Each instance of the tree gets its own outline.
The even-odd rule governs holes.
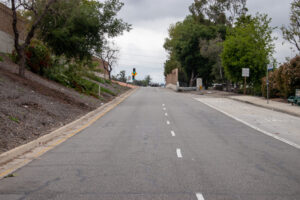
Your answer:
[[[150,75],[148,75],[142,80],[135,80],[134,79],[133,84],[140,86],[144,86],[143,87],[149,86],[152,79],[151,79]]]
[[[151,75],[147,75],[144,80],[145,80],[146,85],[149,86],[152,79],[150,76]]]
[[[103,65],[104,69],[109,73],[109,78],[111,81],[111,73],[115,64],[117,63],[119,50],[118,49],[113,43],[106,42],[106,45],[103,46],[101,52],[97,55],[101,58]]]
[[[200,48],[199,44],[200,40],[208,40],[212,38],[216,37],[216,27],[212,26],[203,25],[196,22],[192,16],[188,16],[183,22],[178,22],[170,27],[169,32],[169,38],[167,38],[165,42],[164,47],[168,52],[171,59],[167,61],[165,67],[173,66],[177,65],[182,67],[186,73],[188,77],[189,81],[189,85],[192,86],[197,77],[202,77],[206,87],[211,81],[211,68],[210,64],[207,59],[202,56],[200,52]],[[174,67],[170,67],[171,70]]]
[[[130,25],[126,23],[121,19],[116,17],[124,4],[117,0],[108,0],[103,3],[93,0],[71,0],[73,1],[65,0],[61,0],[52,5],[49,13],[43,18],[38,36],[49,46],[50,46],[56,55],[64,55],[69,58],[83,59],[88,58],[95,52],[101,52],[103,46],[107,37],[114,37],[123,33],[125,30],[130,31]]]
[[[127,82],[126,72],[127,71],[124,70],[120,71],[119,75],[118,73],[117,75],[117,80],[118,80],[125,83]]]
[[[212,62],[212,71],[211,73],[214,78],[217,82],[224,82],[224,70],[221,62],[221,58],[220,56],[222,52],[223,48],[222,43],[223,41],[221,37],[219,36],[211,40],[200,40],[199,47],[200,45],[200,51],[201,55],[208,59],[211,64]]]
[[[175,68],[179,68],[180,74],[187,78],[190,86],[194,84],[197,77],[203,77],[203,82],[206,87],[210,85],[214,79],[224,79],[223,72],[220,60],[220,54],[222,50],[221,44],[225,39],[227,27],[231,27],[233,22],[239,16],[247,12],[246,4],[246,0],[194,0],[194,3],[189,8],[191,15],[187,16],[183,22],[178,22],[170,27],[169,32],[169,36],[165,42],[164,47],[169,54],[169,58],[165,63],[165,76]],[[185,77],[180,80],[186,79]]]
[[[270,60],[275,47],[273,42],[274,38],[271,35],[274,28],[270,27],[271,19],[266,15],[258,14],[254,17],[249,15],[240,17],[236,23],[234,28],[229,31],[223,44],[224,48],[221,55],[222,63],[224,67],[226,77],[233,82],[238,83],[242,81],[242,75],[241,77],[242,68],[250,68],[250,75],[249,80],[251,84],[258,86],[261,82],[262,77],[266,74],[266,67]]]
[[[19,75],[23,77],[25,76],[25,71],[26,59],[25,50],[29,45],[33,37],[41,22],[49,11],[50,6],[58,0],[39,0],[41,1],[33,0],[10,0],[10,6],[12,13],[13,21],[12,19],[12,24],[14,35],[14,44],[15,50],[17,54],[17,59],[19,66]],[[24,43],[20,44],[20,33],[17,27],[19,13],[22,11],[30,11],[34,17],[31,21]]]
[[[294,0],[291,4],[290,23],[290,25],[288,26],[282,26],[281,28],[283,35],[284,39],[288,40],[288,41],[296,47],[299,52],[300,50],[300,0]]]
[[[226,24],[231,25],[234,23],[235,19],[245,14],[248,10],[246,7],[246,1],[248,0],[194,0],[194,2],[189,8],[190,12],[191,12],[193,17],[198,21],[202,23],[204,23],[206,18],[207,19],[212,23],[217,24]]]

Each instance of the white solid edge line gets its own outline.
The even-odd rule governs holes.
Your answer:
[[[204,198],[202,194],[200,193],[196,193],[196,196],[198,200],[204,200]]]
[[[242,123],[252,128],[253,129],[258,131],[264,134],[274,138],[280,141],[290,145],[298,149],[300,149],[300,145],[297,144],[280,137],[277,136],[270,133],[252,125],[247,122],[244,121],[224,111],[223,111],[216,107],[200,100],[196,98],[193,98],[196,100],[216,110],[232,118],[237,121]]]
[[[172,136],[175,137],[175,132],[173,131],[171,131]]]
[[[170,125],[170,121],[165,122],[168,124],[166,125]]]
[[[182,154],[180,149],[178,149],[176,150],[177,156],[178,158],[182,158]]]

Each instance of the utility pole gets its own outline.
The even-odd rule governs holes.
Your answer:
[[[269,84],[268,71],[269,71],[267,66],[267,77],[266,81],[267,89],[267,104],[269,104]]]
[[[269,70],[273,70],[273,65],[271,64],[270,63],[267,67],[266,78],[267,92],[267,104],[269,104],[269,79],[268,74]]]

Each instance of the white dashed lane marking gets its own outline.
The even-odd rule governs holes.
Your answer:
[[[202,194],[200,193],[196,193],[196,196],[198,200],[204,200],[204,198]]]
[[[166,109],[164,106],[163,110],[165,111]]]
[[[182,158],[183,157],[180,149],[179,148],[176,150],[177,156],[178,158]]]
[[[171,131],[171,134],[174,138],[175,136],[175,132],[173,131]]]
[[[165,116],[168,116],[168,113],[165,113]]]
[[[170,121],[165,122],[168,124],[166,125],[170,125]]]

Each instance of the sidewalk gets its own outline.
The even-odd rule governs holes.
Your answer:
[[[270,100],[269,103],[270,104],[267,104],[267,100],[265,98],[252,96],[242,95],[244,96],[228,96],[230,99],[242,102],[251,104],[257,106],[269,109],[276,111],[281,112],[299,117],[300,117],[300,106],[292,106],[291,104],[274,101]]]
[[[212,97],[204,96],[199,96],[194,99],[205,104],[210,107],[258,131],[297,148],[300,149],[300,118],[292,115],[272,110],[271,108],[275,107],[275,105],[281,106],[281,109],[289,108],[295,109],[295,113],[299,112],[299,107],[291,106],[287,104],[276,102],[270,102],[269,109],[263,108],[264,104],[264,99],[260,99],[256,97],[239,96],[235,97],[235,101],[234,98],[210,96]],[[245,101],[249,101],[249,103],[244,103]],[[288,110],[282,110],[286,112]]]

